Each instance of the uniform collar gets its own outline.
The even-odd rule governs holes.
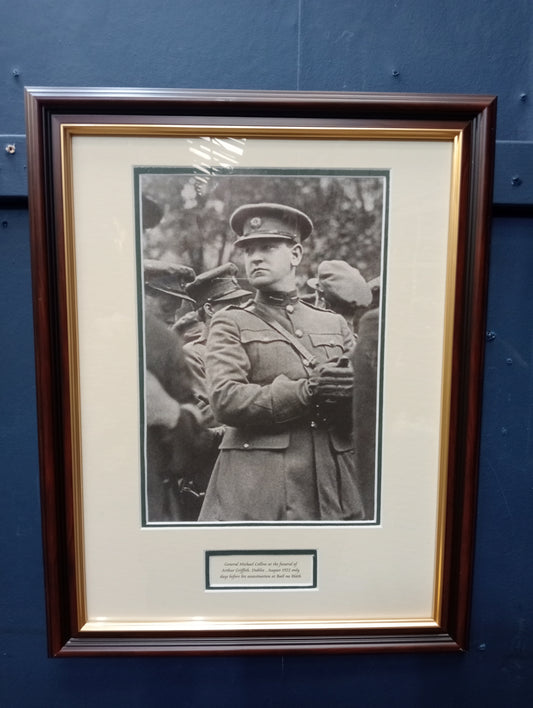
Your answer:
[[[256,302],[272,306],[283,307],[298,302],[298,294],[296,290],[288,292],[270,291],[262,291],[257,291]]]

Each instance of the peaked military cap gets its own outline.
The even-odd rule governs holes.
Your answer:
[[[340,302],[347,305],[368,306],[372,300],[372,289],[369,283],[364,279],[359,270],[340,260],[322,261],[317,268],[318,277],[309,279],[307,283],[311,287],[322,292],[327,300]]]
[[[235,241],[235,245],[241,246],[252,240],[263,239],[283,239],[293,243],[298,243],[308,238],[313,229],[313,224],[310,218],[303,212],[287,205],[272,203],[259,203],[255,204],[248,204],[238,207],[231,216],[229,222],[232,229],[238,237]]]
[[[145,286],[154,290],[186,300],[192,301],[192,298],[186,294],[186,285],[195,279],[195,273],[193,269],[187,266],[167,261],[163,261],[154,259],[145,259],[144,264],[144,280]]]
[[[232,263],[227,263],[199,274],[192,282],[187,284],[186,289],[187,293],[194,299],[198,307],[207,303],[233,300],[239,298],[250,297],[252,293],[241,288],[236,276],[238,269],[236,265]]]

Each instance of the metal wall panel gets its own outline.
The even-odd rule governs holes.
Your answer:
[[[523,217],[498,217],[494,221],[491,255],[478,519],[470,649],[465,655],[418,655],[214,657],[49,660],[47,656],[42,575],[30,277],[24,148],[23,85],[121,86],[495,93],[500,97],[495,201],[502,206],[531,205],[533,123],[530,100],[532,69],[531,2],[407,0],[334,0],[270,0],[266,2],[200,0],[104,1],[19,0],[4,6],[3,40],[0,46],[0,256],[2,411],[0,423],[0,497],[2,501],[1,552],[3,591],[0,595],[0,705],[12,707],[97,706],[353,706],[527,706],[533,699],[531,628],[533,620],[531,429],[533,404],[532,347],[533,214],[528,206]],[[16,144],[15,154],[4,151],[7,144]]]

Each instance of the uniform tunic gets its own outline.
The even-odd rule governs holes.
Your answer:
[[[274,298],[259,292],[255,300],[241,307],[231,307],[217,313],[211,322],[207,347],[206,367],[211,403],[216,419],[227,426],[200,516],[199,521],[264,520],[352,520],[362,518],[363,509],[354,474],[354,455],[352,430],[319,419],[308,392],[307,381],[313,366],[284,337],[254,313],[275,320],[294,336],[320,364],[350,352],[353,346],[353,337],[342,317],[313,307],[294,297]]]
[[[198,398],[208,400],[206,380],[205,361],[207,349],[207,334],[205,331],[194,339],[185,343],[183,347],[184,354],[191,374],[191,385],[195,393]]]

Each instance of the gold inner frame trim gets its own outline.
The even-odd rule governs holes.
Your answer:
[[[106,631],[158,631],[244,629],[321,629],[432,628],[438,628],[442,617],[446,495],[450,422],[450,399],[459,213],[459,199],[461,184],[461,163],[463,148],[463,124],[452,127],[433,127],[426,122],[424,127],[394,127],[282,126],[216,125],[117,123],[64,123],[60,124],[61,166],[61,180],[64,234],[66,306],[67,311],[71,446],[77,615],[79,632]],[[227,137],[266,139],[309,140],[440,141],[453,143],[445,300],[443,368],[442,372],[439,483],[434,578],[433,619],[408,618],[385,620],[374,619],[339,621],[325,620],[274,622],[222,622],[218,620],[167,622],[149,620],[119,622],[107,618],[100,621],[87,621],[84,528],[83,468],[81,430],[81,407],[76,264],[75,247],[76,242],[73,194],[73,171],[72,140],[73,136],[124,137],[174,137],[178,138]]]
[[[127,124],[65,123],[61,125],[63,139],[71,136],[147,137],[241,137],[263,139],[271,138],[337,140],[388,140],[451,141],[462,132],[462,126],[450,128],[434,127],[364,127],[352,126],[348,127],[330,126],[317,127],[299,126],[253,126],[228,124],[228,125],[152,124]]]
[[[451,404],[450,398],[452,383],[453,338],[458,244],[461,183],[461,166],[463,151],[463,136],[460,132],[454,139],[453,144],[450,192],[450,207],[446,275],[446,286],[443,343],[443,355],[441,399],[440,458],[439,467],[438,522],[435,573],[435,617],[440,624],[442,614],[442,597],[445,543],[445,533],[448,471]]]
[[[77,292],[77,273],[75,251],[75,237],[73,193],[73,167],[72,148],[68,133],[61,131],[61,183],[62,187],[65,265],[66,310],[68,334],[69,387],[71,447],[72,461],[72,491],[76,584],[77,616],[79,621],[87,616],[85,585],[84,509],[83,502],[82,473],[81,406]]]
[[[108,621],[104,619],[102,621],[94,620],[86,623],[80,630],[85,633],[102,631],[131,632],[161,631],[174,633],[206,630],[225,631],[241,630],[246,631],[277,630],[348,630],[357,629],[366,630],[371,629],[392,630],[417,628],[421,629],[439,629],[439,624],[431,619],[426,619],[378,621],[370,621],[364,620],[349,622],[333,620],[329,621],[289,621],[285,622],[275,621],[256,621],[242,622],[188,620],[180,622],[158,622],[153,620],[130,622]]]

